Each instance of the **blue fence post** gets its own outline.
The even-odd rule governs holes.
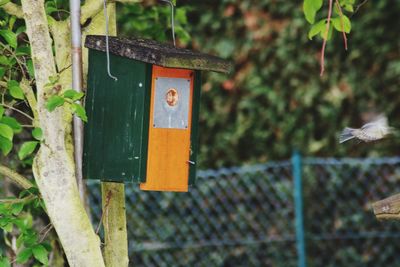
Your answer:
[[[298,267],[306,267],[306,262],[305,239],[304,231],[303,208],[302,183],[302,167],[301,156],[298,151],[294,151],[292,157],[292,167],[294,187],[295,218],[296,242],[296,246],[298,257]]]

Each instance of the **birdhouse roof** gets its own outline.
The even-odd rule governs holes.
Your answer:
[[[153,40],[134,38],[129,38],[113,37],[109,36],[109,52],[116,55],[140,61],[165,67],[212,71],[225,73],[229,73],[232,67],[231,62],[212,55],[196,52],[186,49],[178,48],[170,44],[157,42]],[[106,52],[106,40],[105,36],[95,35],[86,36],[85,47],[96,50]]]

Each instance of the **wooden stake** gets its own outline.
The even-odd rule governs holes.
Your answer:
[[[382,200],[373,203],[373,210],[375,215],[379,220],[388,219],[400,219],[400,194],[397,194]]]
[[[101,182],[102,194],[102,199],[103,215],[102,215],[104,231],[104,246],[103,253],[106,267],[127,267],[129,262],[128,255],[128,247],[127,230],[126,219],[125,196],[125,189],[123,183]]]

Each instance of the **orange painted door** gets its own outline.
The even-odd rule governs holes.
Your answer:
[[[148,154],[146,182],[139,186],[142,190],[188,192],[189,163],[191,123],[193,90],[193,80],[194,72],[190,70],[165,68],[157,66],[153,66],[149,124],[149,131]]]

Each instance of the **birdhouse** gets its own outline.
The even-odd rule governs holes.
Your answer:
[[[196,175],[196,162],[198,147],[198,127],[201,84],[201,71],[205,70],[227,73],[231,67],[230,63],[220,58],[175,47],[168,44],[163,44],[150,40],[109,37],[109,68],[116,81],[107,74],[106,36],[87,36],[85,45],[89,50],[89,67],[86,100],[88,122],[85,126],[84,141],[83,171],[85,178],[119,182],[139,182],[141,190],[168,191],[188,191],[188,186],[194,184]]]

